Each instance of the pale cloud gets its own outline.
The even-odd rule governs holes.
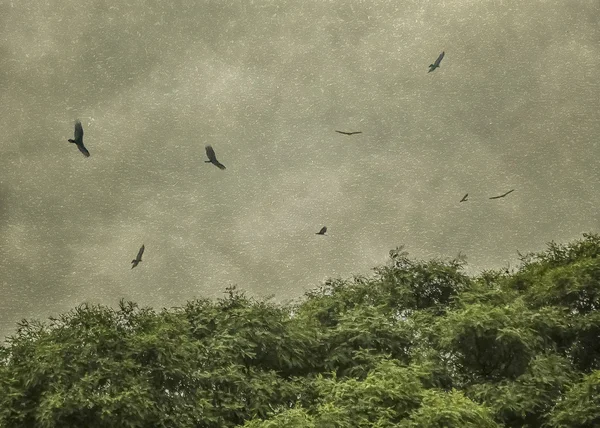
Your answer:
[[[0,334],[10,333],[19,317],[46,317],[86,301],[115,305],[121,297],[157,307],[179,305],[191,297],[219,296],[226,286],[236,284],[251,293],[285,300],[297,297],[327,277],[368,273],[373,266],[385,262],[389,250],[403,243],[415,258],[453,257],[460,251],[468,256],[470,273],[515,262],[517,251],[540,250],[548,240],[569,241],[598,228],[600,191],[598,145],[600,8],[597,1],[524,2],[520,1],[260,1],[247,2],[53,1],[8,1],[0,5],[0,89],[4,114],[0,115],[0,293]],[[68,143],[76,117],[82,120],[89,160]],[[205,163],[204,145],[212,144],[226,172]],[[143,242],[146,246],[143,263],[132,271],[129,265]],[[443,49],[447,53],[438,70],[427,74],[428,67]],[[512,188],[517,190],[504,200],[487,200]],[[352,137],[335,134],[334,129],[363,131]],[[328,226],[328,237],[314,235],[323,224]],[[468,191],[470,201],[457,204]]]

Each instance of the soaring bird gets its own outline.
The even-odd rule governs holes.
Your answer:
[[[322,227],[320,231],[315,234],[319,235],[325,235],[326,231],[327,231],[327,227],[325,226],[323,227]]]
[[[443,51],[436,60],[433,64],[430,64],[428,73],[433,71],[440,66],[440,63],[443,58],[445,54],[445,52]]]
[[[468,201],[467,196],[468,198],[468,194],[469,193],[465,194],[461,200],[458,202],[461,202]]]
[[[204,162],[207,163],[211,163],[213,164],[222,170],[226,170],[226,167],[219,162],[216,158],[215,152],[212,146],[208,145],[205,147],[207,156],[210,160]]]
[[[142,245],[136,257],[136,259],[132,260],[131,264],[132,263],[133,264],[132,269],[136,267],[141,261],[142,263],[142,254],[143,254],[145,249],[145,245]]]
[[[78,149],[82,152],[85,157],[89,157],[90,155],[89,151],[85,147],[83,143],[83,137],[84,133],[82,125],[80,121],[76,119],[75,126],[74,135],[74,139],[68,139],[69,142],[77,145]]]
[[[359,131],[351,132],[347,132],[336,130],[335,132],[346,135],[362,134],[361,133],[363,132]]]
[[[488,199],[497,199],[502,198],[513,192],[516,189],[513,189],[503,194],[498,196],[491,197]]]

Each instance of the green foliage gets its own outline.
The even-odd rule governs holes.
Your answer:
[[[596,371],[585,377],[581,382],[573,385],[564,398],[564,400],[559,401],[556,406],[551,415],[549,426],[554,427],[585,428],[590,428],[600,426],[600,371]]]
[[[336,326],[329,329],[322,339],[327,345],[327,356],[324,367],[328,370],[335,370],[338,375],[342,376],[346,375],[364,377],[373,366],[369,363],[376,361],[369,356],[385,355],[390,358],[408,361],[409,350],[412,342],[412,333],[404,320],[399,320],[377,307],[368,306],[354,308],[341,315]]]
[[[307,412],[300,408],[295,408],[277,414],[268,420],[253,420],[246,423],[243,427],[250,428],[315,428],[314,418],[306,413]]]
[[[21,321],[16,333],[0,347],[0,427],[10,427],[251,427],[600,427],[600,237],[590,234],[568,246],[551,243],[545,252],[522,256],[522,265],[514,271],[487,271],[474,278],[463,274],[464,259],[424,261],[410,260],[401,247],[391,252],[388,265],[376,268],[372,278],[335,279],[308,293],[304,301],[289,307],[253,299],[233,288],[227,289],[225,297],[214,301],[207,299],[191,301],[181,308],[157,311],[121,301],[118,309],[83,305],[47,323]]]
[[[539,426],[541,421],[545,421],[554,404],[559,400],[564,393],[567,385],[571,384],[576,378],[575,373],[566,358],[553,354],[545,355],[541,354],[533,358],[524,374],[515,379],[503,379],[497,382],[489,382],[476,384],[467,388],[467,395],[478,402],[486,403],[501,422],[508,426],[522,427]]]
[[[558,329],[567,327],[560,310],[552,308],[546,308],[536,311],[529,310],[520,298],[511,303],[501,306],[474,303],[462,308],[450,311],[447,316],[438,320],[440,341],[437,348],[449,356],[449,363],[455,367],[456,372],[464,375],[465,380],[470,382],[477,379],[497,380],[502,379],[513,379],[524,373],[534,355],[548,348],[553,348],[552,334]]]
[[[387,305],[397,310],[403,315],[407,315],[417,310],[430,309],[443,312],[446,308],[459,293],[469,287],[471,282],[469,278],[461,272],[465,264],[464,259],[459,257],[448,262],[436,260],[426,262],[409,260],[406,253],[400,247],[390,252],[390,265],[374,269],[377,274],[376,279],[385,295]]]
[[[423,383],[430,383],[430,374],[426,367],[415,366],[403,367],[393,360],[380,361],[363,381],[349,378],[341,379],[319,377],[315,383],[320,398],[317,412],[316,421],[324,419],[331,419],[331,413],[335,413],[335,419],[352,421],[352,425],[357,427],[386,426],[393,426],[409,415],[412,410],[419,406],[424,390]]]
[[[135,305],[122,303],[118,311],[100,307],[82,306],[52,322],[50,327],[24,325],[4,351],[11,359],[3,367],[2,386],[4,398],[0,412],[0,426],[37,426],[41,427],[68,426],[234,426],[251,417],[266,415],[271,409],[269,404],[295,402],[303,390],[302,380],[284,379],[285,369],[306,363],[293,358],[302,358],[302,348],[294,348],[297,343],[306,344],[307,331],[286,341],[289,331],[276,320],[289,318],[282,310],[262,303],[255,304],[236,293],[228,299],[209,305],[208,313],[216,314],[213,333],[200,339],[194,336],[199,331],[191,321],[199,308],[209,304],[205,301],[190,305],[182,311],[156,313],[148,309],[137,309]],[[238,334],[233,332],[237,324],[243,324],[244,310],[252,314],[262,309],[262,317],[256,316],[253,320],[254,332],[247,328]],[[275,357],[271,352],[277,339],[283,343]],[[32,403],[27,412],[17,411],[23,402]],[[276,373],[273,367],[281,367],[281,373]],[[211,311],[215,305],[220,311]]]
[[[494,428],[502,426],[495,422],[488,411],[485,407],[474,402],[465,397],[462,392],[454,390],[448,393],[434,390],[427,390],[423,398],[421,407],[411,414],[409,418],[403,421],[399,426],[403,428],[418,428],[423,427],[438,428]]]

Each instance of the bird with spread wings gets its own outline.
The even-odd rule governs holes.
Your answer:
[[[142,263],[142,256],[144,252],[145,248],[145,245],[142,245],[135,259],[131,261],[132,265],[132,269],[136,267],[141,261]]]
[[[323,227],[322,227],[320,231],[315,234],[319,235],[325,235],[326,231],[327,231],[327,227],[325,226]]]
[[[222,170],[226,170],[226,167],[217,160],[215,152],[211,145],[208,145],[205,147],[207,156],[209,160],[204,162],[207,163],[211,163],[213,164]]]
[[[74,139],[68,139],[68,142],[76,144],[78,148],[85,157],[89,157],[90,155],[89,151],[86,148],[83,143],[83,137],[84,133],[82,125],[80,121],[76,120],[75,124],[74,135]]]
[[[335,130],[335,132],[345,135],[351,135],[360,134],[363,132],[361,131],[345,132],[343,131]]]
[[[433,71],[437,68],[439,68],[441,62],[444,57],[445,53],[444,51],[443,51],[436,60],[433,64],[430,64],[428,73]]]
[[[514,191],[516,189],[513,189],[503,194],[498,196],[491,197],[488,199],[496,199],[503,198]]]

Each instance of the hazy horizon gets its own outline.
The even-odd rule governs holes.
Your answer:
[[[121,298],[160,308],[176,306],[196,297],[218,297],[231,284],[259,297],[274,294],[277,300],[295,299],[327,278],[366,274],[387,261],[390,250],[403,244],[413,259],[451,258],[466,253],[469,273],[517,264],[517,252],[541,251],[550,240],[565,244],[600,226],[599,110],[600,2],[591,0],[524,3],[514,0],[421,2],[417,1],[242,2],[137,0],[126,4],[113,0],[0,2],[0,92],[2,96],[0,163],[0,272],[0,341],[23,318],[46,318],[85,302],[116,305]],[[89,159],[69,143],[76,118],[82,121]],[[205,146],[211,144],[226,171],[206,163]],[[142,264],[131,270],[131,263],[143,243],[146,247]],[[440,68],[428,74],[428,66],[445,50]],[[487,199],[515,188],[514,192],[499,200]],[[363,132],[352,136],[337,134],[335,130]],[[314,235],[325,225],[328,236]],[[458,203],[467,192],[470,200]]]

